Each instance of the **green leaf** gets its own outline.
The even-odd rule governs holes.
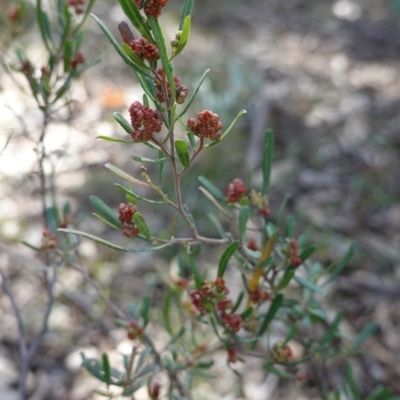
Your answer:
[[[155,164],[163,163],[169,159],[167,158],[152,159],[148,158],[136,156],[133,156],[132,159],[138,162],[144,163],[148,163]]]
[[[52,42],[52,38],[51,33],[49,21],[46,13],[43,11],[42,6],[42,2],[41,0],[37,0],[36,3],[36,16],[37,20],[40,30],[43,41],[43,42],[50,53],[51,53],[51,49],[50,44]]]
[[[181,36],[180,37],[178,46],[175,51],[173,56],[175,56],[182,52],[188,41],[190,35],[191,25],[191,18],[189,14],[185,19],[184,22]]]
[[[119,228],[112,224],[106,219],[102,216],[96,213],[93,213],[91,214],[105,224],[111,227],[112,228],[120,231],[120,228]]]
[[[280,369],[274,367],[272,363],[269,361],[267,361],[263,366],[265,370],[274,374],[282,378],[287,379],[291,379],[295,378],[295,376]]]
[[[295,268],[288,268],[285,272],[279,284],[275,287],[275,291],[278,292],[282,290],[286,287],[287,287],[290,282],[295,274]]]
[[[136,66],[130,59],[126,54],[114,37],[108,29],[104,24],[98,17],[93,14],[91,14],[100,28],[107,37],[117,52],[127,65],[129,65],[134,71],[137,67]]]
[[[236,117],[231,124],[218,140],[212,142],[206,145],[205,146],[205,147],[209,147],[214,146],[222,142],[230,132],[237,121],[241,116],[247,113],[247,111],[243,109],[238,113]]]
[[[320,288],[322,287],[317,286],[311,282],[305,279],[299,277],[295,275],[293,278],[297,283],[307,289],[311,290],[311,291],[319,293],[326,297],[327,293],[324,289]]]
[[[187,101],[185,106],[183,110],[180,112],[179,117],[179,118],[183,116],[187,111],[190,107],[196,96],[210,69],[207,69],[203,74],[201,77],[199,82],[189,100]]]
[[[193,258],[197,257],[200,253],[202,249],[202,244],[203,243],[199,242],[192,245],[189,245],[187,248],[187,252],[188,256]]]
[[[273,139],[273,134],[272,130],[268,129],[265,134],[264,150],[262,163],[263,179],[262,194],[267,195],[269,191],[270,180],[271,172],[273,157],[273,146],[274,148]]]
[[[176,90],[174,81],[173,77],[172,68],[168,57],[167,50],[163,34],[161,29],[159,25],[158,19],[157,19],[149,15],[148,20],[158,48],[160,54],[160,58],[163,68],[164,72],[166,75],[171,91],[171,97],[170,108],[175,104],[176,96]],[[131,0],[124,0],[129,1]]]
[[[390,397],[389,399],[390,393],[389,389],[388,389],[381,385],[378,385],[378,386],[374,388],[370,394],[364,399],[367,400],[395,400],[395,397]],[[400,396],[396,398],[400,399]]]
[[[355,243],[351,244],[346,253],[337,265],[333,270],[327,280],[324,282],[322,286],[324,286],[335,279],[344,269],[347,265],[349,261],[352,257],[354,253],[355,249]]]
[[[65,42],[64,49],[64,72],[67,73],[71,70],[71,66],[72,48],[72,43],[70,40],[66,40]]]
[[[244,297],[244,293],[242,290],[239,295],[236,301],[231,310],[232,315],[234,313],[235,313],[240,306],[241,303]]]
[[[138,228],[141,233],[149,240],[151,239],[151,234],[146,222],[145,221],[142,215],[138,212],[136,212],[133,217],[133,220],[135,224]]]
[[[127,181],[137,185],[140,186],[148,187],[149,186],[148,184],[133,177],[128,174],[117,167],[110,163],[105,163],[105,167],[118,176],[123,179]]]
[[[107,354],[103,352],[102,357],[103,367],[104,377],[104,381],[108,387],[111,383],[111,375],[110,366]]]
[[[239,247],[239,243],[238,241],[234,241],[226,248],[221,257],[219,263],[218,271],[217,276],[221,278],[223,277],[227,267],[230,259],[234,254],[238,248]]]
[[[141,316],[143,320],[143,327],[146,327],[148,323],[149,319],[150,303],[150,297],[147,295],[146,294],[143,298],[141,310]]]
[[[297,326],[295,324],[290,330],[285,339],[283,342],[283,346],[287,345],[289,341],[293,339],[296,334],[298,330]]]
[[[321,343],[322,346],[328,345],[332,341],[336,334],[337,333],[339,324],[343,317],[343,313],[344,312],[340,311],[336,314],[336,316],[332,323],[331,323],[329,328],[322,342]]]
[[[189,258],[188,261],[190,270],[192,271],[197,289],[200,289],[202,286],[204,281],[202,276],[196,265],[196,264],[193,259],[194,258]]]
[[[140,74],[149,78],[154,78],[147,71],[151,69],[145,64],[142,61],[132,50],[126,43],[121,43],[121,47],[125,53],[135,66],[136,68],[135,67],[136,72]]]
[[[300,257],[302,261],[302,263],[308,259],[315,251],[316,250],[316,246],[312,245],[313,246],[310,246],[306,249],[300,254]]]
[[[179,26],[179,30],[182,30],[187,17],[191,15],[192,10],[194,2],[194,0],[185,0],[182,10],[181,14],[181,18]]]
[[[116,215],[112,210],[112,209],[105,204],[99,197],[95,196],[90,196],[90,200],[92,204],[101,216],[106,219],[109,223],[117,229],[122,229],[121,223]]]
[[[115,138],[106,136],[98,136],[94,138],[97,139],[102,140],[115,143],[131,144],[135,144],[138,142],[131,141],[127,141],[120,139]]]
[[[349,385],[349,387],[353,396],[354,400],[361,400],[361,396],[357,386],[351,365],[349,361],[347,361],[346,364],[346,374],[347,382]]]
[[[226,199],[225,195],[217,188],[206,178],[203,176],[199,176],[198,179],[203,186],[216,198],[220,200],[225,201]]]
[[[245,311],[240,314],[242,319],[244,320],[245,319],[251,316],[253,312],[253,307],[249,306],[251,307],[248,307]]]
[[[58,231],[85,237],[95,242],[114,249],[117,250],[126,252],[137,253],[155,251],[162,249],[166,247],[170,246],[170,242],[159,246],[140,248],[142,249],[137,249],[119,246],[95,236],[81,231],[70,229],[59,228]]]
[[[249,206],[247,205],[242,205],[240,206],[239,217],[239,228],[240,236],[242,241],[245,240],[247,222],[249,218],[250,212]]]
[[[122,185],[115,183],[117,184],[113,184],[123,192],[128,195],[134,197],[134,198],[150,204],[165,204],[165,202],[163,201],[157,201],[148,199],[140,196],[134,192],[126,188]]]
[[[58,211],[57,211],[56,207],[48,207],[46,210],[46,220],[47,226],[51,231],[54,236],[57,232],[57,226],[59,226],[57,215],[58,215]]]
[[[113,116],[114,118],[123,129],[129,134],[131,134],[133,130],[133,128],[129,122],[119,113],[118,112],[114,112]]]
[[[171,294],[167,291],[164,296],[163,302],[161,310],[161,322],[168,333],[172,334],[172,330],[170,320],[170,314],[171,298]]]
[[[177,152],[177,155],[183,167],[186,169],[190,167],[190,159],[188,150],[186,142],[182,140],[178,139],[176,140],[175,141],[175,148]]]
[[[219,234],[221,238],[226,238],[226,234],[220,222],[216,216],[212,213],[208,213],[207,216],[216,229]]]
[[[371,322],[364,327],[360,333],[356,338],[352,344],[349,349],[350,352],[357,350],[364,343],[367,338],[374,334],[374,333],[377,329],[377,324],[373,322]]]
[[[259,337],[263,335],[266,331],[274,318],[279,309],[281,305],[283,300],[283,296],[282,294],[278,294],[274,299],[272,302],[268,311],[264,318],[262,323],[259,329],[258,334]]]
[[[293,216],[289,216],[286,221],[285,236],[288,238],[292,238],[294,235],[294,220]]]
[[[138,31],[140,32],[143,37],[147,39],[150,43],[155,44],[153,38],[149,29],[143,17],[133,1],[131,0],[118,0],[125,14]]]

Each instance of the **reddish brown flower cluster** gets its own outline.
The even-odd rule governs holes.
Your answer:
[[[136,207],[131,203],[126,204],[122,203],[121,203],[118,208],[119,214],[119,221],[121,222],[123,235],[127,237],[131,237],[135,236],[139,233],[139,229],[136,227],[132,221],[133,217],[136,212]]]
[[[85,0],[69,0],[69,6],[73,8],[75,12],[75,14],[79,15],[84,13],[83,6],[85,2],[83,1]]]
[[[76,69],[78,65],[79,65],[85,62],[85,58],[82,52],[80,51],[78,51],[75,56],[70,61],[71,67],[74,69]]]
[[[289,361],[292,356],[292,352],[289,346],[285,345],[281,342],[277,342],[273,347],[272,351],[272,355],[275,362],[280,363],[284,363]]]
[[[290,262],[291,266],[297,267],[301,265],[302,261],[299,255],[299,245],[295,238],[291,238],[289,244],[288,255]]]
[[[32,76],[35,70],[31,62],[27,60],[26,60],[21,63],[20,70],[22,73],[28,77]]]
[[[196,135],[202,138],[207,138],[213,141],[220,139],[221,135],[220,129],[222,128],[223,124],[219,120],[219,116],[211,111],[209,110],[205,110],[197,114],[198,122],[195,121],[195,119],[191,118],[187,121],[187,128]]]
[[[10,7],[7,11],[7,16],[10,21],[13,22],[13,23],[18,21],[20,16],[21,8],[21,6],[17,5],[16,6]]]
[[[169,0],[148,0],[146,4],[144,9],[146,14],[155,18],[158,18],[161,14],[164,7],[165,7]],[[141,3],[142,3],[143,6],[143,0]]]
[[[58,246],[58,238],[55,236],[53,236],[51,230],[48,228],[47,228],[43,230],[42,237],[41,249],[43,250],[52,249]]]
[[[259,249],[257,242],[253,237],[250,237],[247,243],[247,248],[251,250],[256,251]]]
[[[163,68],[161,67],[157,69],[157,77],[155,81],[156,95],[157,100],[162,103],[165,102],[165,95],[163,89],[164,84],[167,89],[167,94],[169,99],[171,96],[171,88],[169,83],[166,79]],[[176,96],[175,97],[177,104],[183,104],[188,94],[188,89],[185,85],[181,84],[180,79],[174,74],[173,76]]]
[[[229,290],[225,285],[224,278],[217,277],[215,282],[207,282],[199,289],[194,289],[189,293],[192,300],[192,303],[202,315],[212,311],[215,307],[219,313],[219,317],[226,328],[235,333],[242,327],[242,317],[238,314],[229,314],[225,311],[233,307],[233,302],[225,297],[229,294]]]
[[[136,5],[138,9],[142,9],[143,7],[143,1],[145,0],[134,0],[134,2]]]
[[[266,301],[269,300],[270,296],[268,292],[263,291],[260,287],[256,287],[255,289],[251,290],[249,295],[250,299],[253,304],[258,304]]]
[[[151,399],[151,400],[155,400],[159,399],[161,386],[159,383],[154,383],[149,386],[148,392]]]
[[[240,200],[244,195],[247,191],[247,189],[244,183],[240,178],[236,178],[230,183],[229,183],[227,191],[227,202],[230,203],[234,203],[240,201]]]
[[[143,332],[143,328],[136,322],[138,321],[131,321],[128,326],[127,329],[127,335],[129,339],[134,340],[140,336],[141,336]]]
[[[133,40],[130,44],[130,47],[135,54],[142,60],[153,61],[158,60],[160,57],[158,49],[156,46],[150,43],[144,38],[139,38],[141,39],[137,39]]]
[[[133,129],[131,136],[134,141],[148,141],[152,140],[154,131],[156,133],[161,132],[162,124],[162,113],[157,110],[153,110],[141,104],[140,102],[136,101],[130,106],[129,111],[132,125]]]
[[[258,212],[259,212],[260,215],[266,217],[270,215],[270,211],[269,207],[261,207]]]

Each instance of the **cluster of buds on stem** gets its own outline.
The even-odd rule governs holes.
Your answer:
[[[156,382],[157,383],[152,383],[148,388],[148,393],[151,400],[155,400],[159,399],[160,394],[161,386],[160,384]]]
[[[71,8],[73,8],[76,15],[80,15],[84,13],[84,11],[83,7],[85,2],[83,1],[85,0],[69,0],[69,3],[68,3]]]
[[[171,88],[169,83],[167,80],[162,67],[157,69],[155,83],[156,93],[156,97],[158,101],[162,103],[166,101],[164,89],[169,99],[171,96]],[[175,90],[175,99],[178,104],[183,104],[188,94],[188,88],[182,84],[179,78],[175,74],[173,75]]]
[[[143,328],[139,325],[137,321],[131,321],[128,326],[127,329],[127,335],[129,339],[134,340],[141,336],[143,332]]]
[[[149,0],[145,3],[144,1],[145,0],[133,0],[136,5],[138,9],[142,9],[144,2],[145,4],[144,11],[149,16],[153,16],[154,18],[158,18],[161,14],[164,7],[165,7],[169,0]]]
[[[84,63],[85,62],[85,58],[82,52],[80,51],[78,51],[74,57],[70,60],[71,67],[74,69],[76,69],[79,65]]]
[[[297,267],[301,265],[302,261],[299,255],[299,245],[296,239],[293,238],[289,240],[288,257],[290,261],[290,265]]]
[[[253,189],[249,195],[249,199],[252,205],[256,207],[258,209],[258,213],[262,216],[266,217],[270,214],[269,203],[268,197],[265,195],[260,194],[262,193],[257,192]]]
[[[130,106],[129,111],[132,125],[133,129],[131,136],[134,141],[149,141],[153,139],[153,133],[160,133],[162,126],[162,114],[160,111],[151,109],[137,101]]]
[[[237,359],[237,350],[235,348],[231,347],[230,346],[227,350],[228,359],[228,363],[236,363]]]
[[[154,45],[150,43],[144,38],[139,38],[141,39],[135,39],[130,43],[130,47],[135,54],[142,60],[146,60],[150,62],[158,60],[160,57],[158,48]]]
[[[252,290],[251,290],[249,294],[250,300],[253,304],[257,304],[262,303],[269,300],[270,296],[268,292],[263,291],[259,286]]]
[[[20,5],[16,5],[16,6],[9,7],[9,8],[6,13],[6,14],[8,18],[12,23],[17,23],[21,16],[21,7]]]
[[[43,250],[54,249],[58,244],[58,238],[52,234],[51,230],[48,228],[47,228],[43,230],[42,237],[41,249]]]
[[[139,229],[134,225],[133,221],[133,217],[137,210],[135,206],[131,203],[126,204],[122,203],[118,206],[119,218],[120,223],[121,221],[123,235],[127,237],[131,237],[135,236],[139,233]]]
[[[213,141],[220,139],[221,135],[220,129],[222,128],[223,124],[219,120],[219,116],[211,111],[209,110],[205,110],[197,114],[198,121],[197,122],[192,118],[188,119],[187,124],[187,128],[197,136],[201,138],[205,138],[209,139]]]
[[[247,189],[244,183],[240,178],[236,178],[230,183],[229,183],[227,191],[227,202],[230,203],[234,203],[239,202],[242,197],[246,194],[247,190]]]
[[[277,342],[273,347],[272,352],[272,356],[274,361],[278,363],[284,363],[288,362],[291,358],[292,357],[292,353],[291,349],[287,344],[285,345],[281,342]]]

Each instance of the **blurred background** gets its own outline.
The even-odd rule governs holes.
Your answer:
[[[204,0],[195,2],[191,38],[183,54],[176,61],[176,70],[182,82],[193,91],[204,70],[212,68],[188,117],[207,108],[219,114],[226,127],[242,108],[248,110],[223,145],[207,150],[184,180],[184,196],[199,218],[210,206],[197,189],[196,175],[204,175],[223,191],[236,176],[246,180],[254,166],[254,183],[259,185],[260,148],[266,128],[272,128],[275,135],[274,163],[270,196],[272,219],[276,218],[284,198],[288,198],[287,213],[295,216],[298,234],[306,230],[318,248],[316,259],[325,265],[345,253],[351,243],[356,242],[357,250],[348,267],[331,289],[325,304],[329,313],[342,309],[346,315],[342,328],[351,335],[373,320],[379,325],[375,335],[369,339],[366,353],[357,361],[356,375],[365,393],[380,383],[386,385],[396,394],[400,394],[400,128],[400,0],[269,0]],[[140,164],[132,162],[132,155],[149,155],[138,146],[126,146],[94,140],[99,134],[127,138],[112,117],[115,110],[126,116],[130,103],[141,99],[142,92],[133,74],[118,56],[93,20],[87,20],[83,52],[88,60],[101,58],[101,62],[88,71],[72,91],[73,106],[64,119],[70,123],[54,122],[50,124],[46,145],[51,156],[47,172],[53,172],[60,204],[70,200],[76,225],[83,230],[117,243],[125,240],[92,217],[89,195],[97,195],[113,208],[125,199],[112,185],[118,181],[103,165],[109,161],[136,176],[140,175]],[[2,70],[0,76],[0,266],[7,274],[28,326],[35,331],[43,302],[43,284],[36,274],[40,267],[35,252],[19,243],[21,239],[39,247],[42,234],[41,207],[36,157],[32,140],[41,125],[40,114],[31,98],[18,88],[18,81]],[[56,292],[57,301],[50,319],[50,331],[33,362],[30,384],[36,399],[74,400],[99,398],[90,393],[98,383],[79,369],[81,349],[88,355],[99,355],[103,351],[116,352],[129,345],[124,331],[115,327],[112,317],[76,271],[61,270]],[[141,298],[147,283],[156,302],[163,287],[153,268],[169,270],[177,255],[172,250],[153,256],[146,253],[128,257],[83,239],[79,249],[90,274],[116,303],[123,305]],[[0,292],[0,399],[18,399],[15,388],[18,360],[17,326],[8,299]],[[318,399],[312,390],[281,387],[276,381],[269,395],[262,387],[266,378],[249,367],[243,372],[254,377],[246,391],[248,399]],[[20,44],[39,67],[44,60],[37,29],[33,24],[28,35],[22,36],[2,53],[2,61],[13,61],[12,48]],[[118,38],[117,24],[125,18],[117,3],[99,0],[93,10]],[[170,39],[174,37],[179,21],[182,1],[171,0],[160,19]],[[171,214],[142,209],[152,230],[168,229]],[[204,218],[200,230],[213,235],[212,225]],[[222,392],[198,398],[233,398]],[[3,11],[12,4],[1,0]],[[211,249],[204,262],[213,259]]]

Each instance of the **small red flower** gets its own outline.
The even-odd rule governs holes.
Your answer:
[[[159,399],[160,392],[161,386],[159,383],[153,383],[149,388],[149,395],[151,399],[151,400],[155,400]]]
[[[74,69],[76,69],[78,65],[79,65],[85,62],[85,58],[82,52],[80,51],[78,51],[75,56],[70,61],[71,67]]]
[[[267,207],[263,207],[261,208],[260,208],[258,212],[259,212],[260,215],[266,217],[270,215],[270,209]]]
[[[133,217],[136,212],[136,206],[130,203],[127,204],[121,203],[118,208],[119,216],[119,221],[121,222],[123,235],[127,237],[132,237],[138,235],[139,229],[134,225],[133,221]]]
[[[233,348],[229,348],[227,351],[228,357],[228,363],[236,363],[237,359],[237,350]]]
[[[137,321],[131,321],[128,326],[127,331],[127,335],[129,339],[134,340],[140,336],[143,332],[143,328],[138,325]]]
[[[134,39],[130,44],[130,46],[133,52],[142,60],[144,59],[150,61],[154,61],[159,59],[160,57],[159,52],[157,47],[150,43],[144,38],[139,38],[141,39]]]
[[[228,185],[227,194],[227,202],[229,203],[233,203],[237,202],[244,196],[247,191],[247,189],[244,183],[240,178],[236,178]]]
[[[141,104],[140,102],[136,101],[130,106],[129,111],[131,119],[131,122],[133,129],[131,136],[134,141],[150,141],[153,137],[153,133],[160,133],[162,126],[162,113],[157,110],[153,110]]]
[[[297,267],[301,265],[302,261],[299,255],[299,245],[296,239],[292,238],[289,243],[288,255],[290,262],[292,266]]]
[[[145,6],[145,13],[150,16],[154,16],[152,17],[157,18],[161,15],[163,9],[168,2],[168,0],[148,0]]]
[[[202,138],[207,138],[213,141],[220,139],[221,135],[222,135],[220,131],[223,125],[219,120],[219,116],[211,111],[209,110],[205,110],[197,114],[198,122],[197,122],[192,118],[188,119],[187,124],[187,128],[196,135]]]
[[[254,304],[256,304],[269,300],[270,297],[268,293],[262,290],[258,287],[250,291],[250,294],[249,294],[251,302]]]
[[[161,67],[157,69],[157,77],[155,81],[156,95],[157,100],[162,103],[165,102],[165,94],[163,90],[163,86],[166,85],[167,95],[169,99],[171,96],[171,88],[169,83],[166,79],[163,68]],[[180,104],[184,103],[188,93],[188,89],[185,85],[181,84],[180,79],[174,74],[173,76],[176,96],[175,97],[177,103]]]
[[[259,249],[257,242],[252,236],[251,239],[250,237],[247,244],[247,248],[251,250],[256,251]]]

